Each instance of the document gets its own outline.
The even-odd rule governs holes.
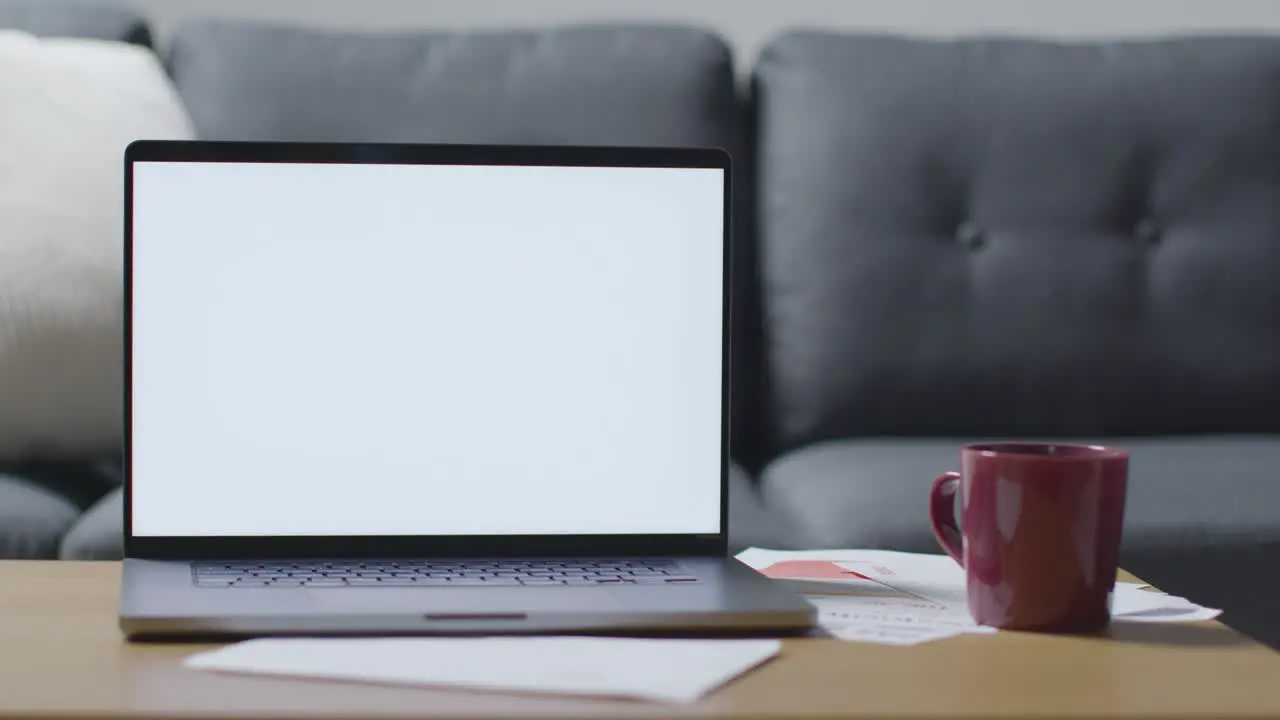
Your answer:
[[[887,553],[876,551],[875,555],[855,560],[845,560],[838,563],[842,568],[912,595],[952,607],[967,608],[967,596],[964,571],[949,556],[906,553]],[[1165,594],[1138,583],[1118,582],[1113,589],[1111,613],[1114,620],[1141,622],[1186,622],[1212,619],[1221,615],[1221,610],[1202,607],[1184,598]]]
[[[1222,614],[1222,610],[1201,606],[1185,598],[1171,595],[1152,590],[1143,584],[1117,582],[1113,597],[1112,612],[1113,620],[1124,622],[1136,622],[1159,623],[1204,621],[1214,619]]]
[[[745,564],[803,594],[818,610],[819,625],[834,637],[847,640],[903,646],[944,639],[963,634],[990,634],[996,630],[975,623],[969,613],[964,571],[950,556],[936,554],[923,554],[878,550],[833,550],[785,551],[751,548],[736,556]],[[1143,585],[1121,582],[1116,585],[1112,598],[1113,619],[1127,622],[1181,622],[1213,619],[1222,611],[1200,606],[1186,599],[1154,591]]]
[[[463,688],[477,690],[640,699],[673,703],[689,703],[777,655],[782,643],[776,640],[705,640],[580,637],[519,637],[511,638],[362,638],[340,639],[258,639],[191,656],[184,663],[188,668],[234,673]]]
[[[913,598],[832,596],[808,595],[807,599],[818,609],[818,621],[821,627],[833,636],[839,639],[897,645],[910,645],[947,638],[964,633],[987,634],[996,630],[976,624],[964,609],[957,609]]]

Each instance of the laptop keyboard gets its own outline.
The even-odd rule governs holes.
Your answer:
[[[559,560],[407,561],[335,561],[193,562],[193,578],[196,586],[213,588],[356,587],[400,586],[427,587],[572,586],[689,584],[699,581],[672,558],[652,559]]]

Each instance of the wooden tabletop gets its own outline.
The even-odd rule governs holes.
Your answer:
[[[0,560],[0,718],[82,718],[350,718],[449,716],[480,717],[791,717],[844,716],[892,717],[1093,716],[1280,716],[1280,655],[1216,623],[1172,625],[1117,624],[1106,638],[1062,637],[1004,632],[993,636],[972,635],[906,648],[813,639],[787,640],[782,656],[693,705],[678,706],[626,701],[588,700],[223,675],[181,668],[180,659],[208,645],[126,645],[116,626],[119,564]]]

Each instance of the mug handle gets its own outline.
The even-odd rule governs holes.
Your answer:
[[[959,489],[961,475],[957,472],[946,472],[937,478],[932,485],[930,500],[930,520],[933,533],[944,550],[958,563],[963,567],[963,535],[956,518],[955,507],[955,496]]]

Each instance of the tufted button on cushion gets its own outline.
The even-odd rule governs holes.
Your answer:
[[[1162,236],[1160,228],[1151,218],[1144,218],[1138,222],[1135,228],[1134,233],[1137,239],[1148,245],[1154,245],[1160,242]]]
[[[998,39],[937,40],[795,31],[768,44],[755,67],[760,265],[773,453],[821,440],[862,436],[1095,436],[1172,433],[1280,432],[1280,265],[1280,37],[1247,37],[1075,42]],[[956,218],[981,218],[981,227],[957,229]],[[959,250],[985,234],[982,252]]]
[[[959,225],[957,229],[957,240],[964,246],[971,250],[979,250],[984,247],[987,241],[986,235],[981,228],[970,222],[966,222]]]

